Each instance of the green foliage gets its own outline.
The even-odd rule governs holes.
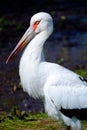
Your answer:
[[[75,70],[75,72],[84,77],[87,78],[87,69],[79,69]]]
[[[56,129],[61,130],[63,130],[62,124],[59,122],[57,122],[48,117],[47,114],[43,113],[34,114],[30,113],[24,114],[25,115],[24,118],[22,118],[17,115],[13,115],[13,113],[8,114],[5,112],[1,112],[0,115],[0,130],[58,130]],[[87,121],[83,121],[82,124],[83,122],[83,130],[87,130]]]
[[[43,113],[33,114],[30,113],[26,115],[24,119],[22,119],[15,115],[16,116],[12,116],[11,114],[9,115],[5,113],[5,117],[4,115],[3,120],[0,120],[1,124],[0,122],[0,129],[7,130],[36,130],[34,129],[39,130],[49,130],[47,129],[52,130],[54,130],[58,128],[58,127],[61,128],[62,128],[60,125],[60,123],[58,123],[53,120],[49,118],[48,117],[47,115]]]

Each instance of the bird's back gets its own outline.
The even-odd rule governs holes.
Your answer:
[[[79,109],[83,108],[87,108],[87,101],[86,103],[87,97],[87,83],[85,79],[79,75],[59,65],[51,63],[43,62],[40,67],[41,68],[40,71],[42,76],[40,80],[44,81],[43,80],[45,79],[43,88],[44,90],[44,92],[48,93],[48,96],[53,100],[55,104],[58,108],[59,109],[61,109],[61,107],[65,109],[71,109],[78,108],[76,109],[80,108]]]

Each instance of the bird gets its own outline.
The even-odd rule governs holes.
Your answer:
[[[13,50],[8,57],[6,61],[6,64],[24,48],[24,50],[20,60],[19,66],[19,70],[20,80],[24,91],[34,98],[42,98],[43,100],[45,111],[48,115],[49,116],[54,119],[61,122],[66,130],[71,130],[69,129],[76,130],[81,130],[82,128],[81,120],[87,120],[87,80],[78,74],[56,63],[48,62],[45,59],[44,50],[43,52],[45,42],[50,36],[53,32],[54,27],[53,23],[53,19],[51,15],[49,13],[45,12],[40,12],[33,15],[30,20],[30,26],[19,41],[15,48]]]

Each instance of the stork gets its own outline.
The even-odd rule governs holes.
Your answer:
[[[81,130],[81,124],[80,120],[87,120],[87,81],[81,76],[57,64],[45,61],[43,50],[43,47],[45,42],[53,32],[53,20],[50,14],[43,12],[41,12],[36,14],[31,18],[30,22],[30,26],[27,30],[14,49],[7,59],[6,63],[8,63],[11,59],[14,56],[19,52],[25,47],[23,54],[20,61],[19,68],[19,72],[21,83],[23,87],[23,90],[27,92],[28,94],[34,98],[43,98],[44,105],[46,113],[50,116],[56,120],[61,120],[65,125],[67,130],[71,128],[74,130]]]

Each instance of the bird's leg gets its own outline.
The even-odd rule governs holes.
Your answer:
[[[71,130],[71,127],[69,126],[67,126],[67,130]]]

